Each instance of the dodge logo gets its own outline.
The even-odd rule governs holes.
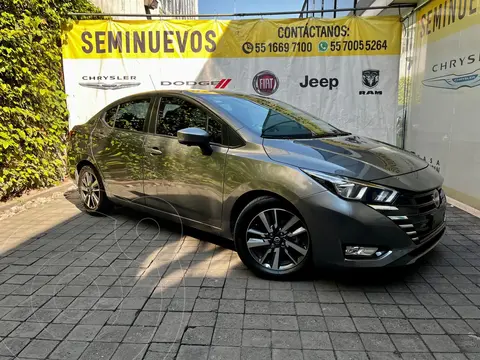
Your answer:
[[[181,80],[171,81],[161,81],[161,86],[214,86],[216,90],[217,89],[223,89],[230,83],[232,79],[230,78],[224,78],[218,81],[216,80],[201,80],[199,81],[195,80],[185,81]]]
[[[375,70],[369,69],[370,70],[366,70],[362,71],[362,84],[367,87],[370,88],[374,88],[378,85],[379,81],[379,75],[380,71],[379,70]]]
[[[254,89],[258,94],[266,96],[274,94],[277,90],[279,85],[279,81],[277,77],[271,72],[267,70],[260,72],[256,74],[253,80],[252,85]]]

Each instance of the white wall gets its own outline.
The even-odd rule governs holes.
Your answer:
[[[100,8],[104,13],[122,13],[128,14],[126,13],[138,14],[145,13],[143,0],[91,0],[94,4]]]
[[[168,14],[198,14],[198,0],[159,0],[159,8],[161,8],[163,13]]]
[[[144,4],[144,0],[90,0],[105,13],[137,14],[145,14]],[[151,11],[152,14],[173,14],[177,15],[184,14],[198,14],[198,0],[159,0],[159,8]],[[126,17],[114,17],[118,20],[123,19],[133,19]]]
[[[412,53],[412,64],[408,75],[412,79],[407,117],[406,149],[412,151],[432,164],[445,177],[445,189],[448,195],[480,210],[480,116],[478,110],[480,99],[480,0],[456,1],[455,22],[451,22],[451,16],[435,18],[434,14],[444,14],[445,0],[433,0],[416,14],[415,44]]]

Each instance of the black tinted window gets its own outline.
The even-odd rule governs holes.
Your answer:
[[[244,144],[243,140],[241,138],[233,129],[229,128],[228,135],[228,144],[229,146],[234,147],[243,146]]]
[[[143,131],[146,118],[147,117],[150,100],[148,99],[141,99],[127,102],[119,105],[118,111],[116,115],[115,124],[115,128],[139,131]]]
[[[114,127],[115,120],[115,116],[117,111],[118,106],[116,106],[106,111],[104,118],[105,121],[109,126]]]
[[[210,117],[208,117],[207,120],[207,130],[205,130],[209,133],[210,137],[210,140],[212,143],[223,144],[222,139],[222,125],[218,122],[214,120]]]
[[[207,131],[210,135],[211,142],[215,143],[222,144],[222,125],[210,117],[209,117],[207,113],[197,106],[183,99],[175,97],[163,97],[161,101],[156,124],[156,134],[167,135],[176,137],[179,130],[191,127],[200,128]]]

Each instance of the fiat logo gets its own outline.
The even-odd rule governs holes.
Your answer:
[[[434,205],[438,208],[440,206],[441,198],[440,200],[440,195],[438,190],[434,190],[433,195],[433,201]]]
[[[252,85],[254,89],[257,93],[261,95],[268,96],[274,94],[277,90],[279,85],[279,81],[275,74],[267,70],[265,70],[256,74],[253,80]]]

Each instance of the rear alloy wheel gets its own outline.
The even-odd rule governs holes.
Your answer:
[[[87,208],[91,210],[96,210],[100,201],[100,189],[98,180],[95,175],[88,171],[86,171],[83,175],[80,186],[80,191],[82,200]]]
[[[85,166],[80,170],[78,187],[81,199],[85,208],[88,213],[101,215],[107,212],[111,209],[111,204],[106,196],[104,188],[100,178],[95,170],[89,166]]]
[[[299,272],[308,262],[310,255],[310,240],[308,231],[302,219],[293,211],[276,199],[268,197],[262,197],[249,204],[240,215],[235,228],[235,242],[240,258],[248,267],[261,276],[279,278]]]

